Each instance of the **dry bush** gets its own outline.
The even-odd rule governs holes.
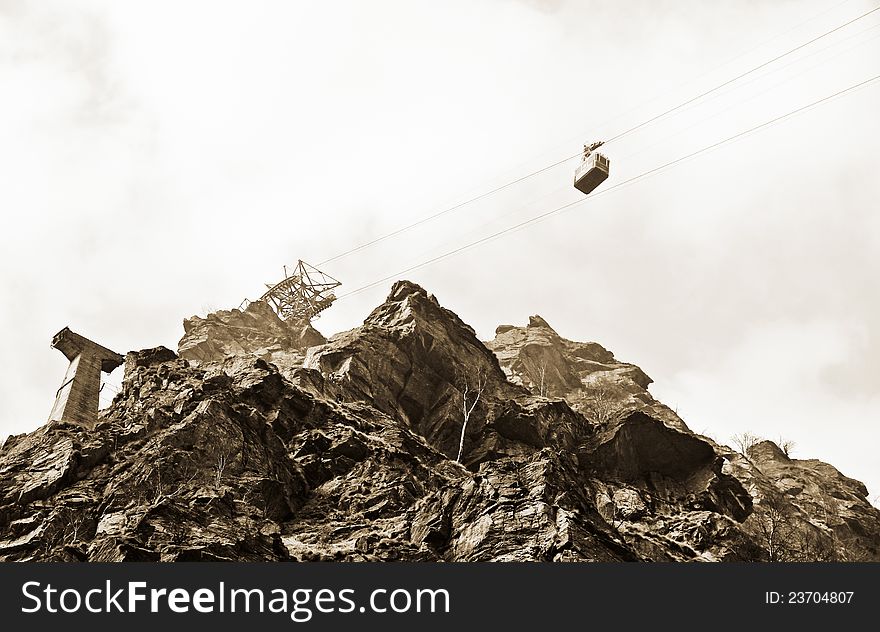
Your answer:
[[[735,445],[739,450],[740,453],[746,456],[748,455],[748,450],[764,439],[759,436],[749,432],[744,432],[742,433],[733,435],[732,439]]]
[[[605,425],[621,419],[626,412],[626,407],[621,401],[614,389],[606,386],[602,386],[590,391],[588,395],[582,400],[583,413],[593,424]]]

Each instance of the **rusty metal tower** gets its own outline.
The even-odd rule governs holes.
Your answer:
[[[285,265],[284,270],[285,279],[273,285],[266,284],[267,290],[260,299],[270,305],[281,319],[312,320],[336,300],[333,290],[341,285],[339,281],[299,259],[295,270],[289,274]]]

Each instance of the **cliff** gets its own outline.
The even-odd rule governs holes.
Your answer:
[[[69,423],[50,423],[29,434],[8,438],[0,449],[0,560],[120,560],[713,561],[880,560],[880,512],[867,502],[865,487],[819,461],[790,459],[772,442],[757,443],[744,455],[691,431],[675,413],[649,395],[650,378],[637,366],[619,361],[599,344],[566,341],[538,316],[525,327],[499,326],[494,340],[484,344],[464,322],[416,284],[400,281],[360,327],[325,339],[308,324],[282,322],[264,303],[187,320],[177,353],[163,347],[128,353],[122,390],[91,430]]]

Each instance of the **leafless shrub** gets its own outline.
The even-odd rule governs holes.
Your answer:
[[[145,502],[155,502],[163,497],[172,498],[182,493],[186,487],[199,477],[200,470],[191,457],[180,463],[168,464],[166,460],[161,459],[155,463],[154,469],[143,482],[141,492],[138,496],[141,505]],[[162,472],[165,468],[173,474],[170,479]]]
[[[61,538],[67,542],[75,542],[86,535],[84,533],[88,520],[88,515],[83,511],[78,511],[66,506],[59,514],[59,519],[62,525]]]
[[[781,437],[777,440],[777,444],[787,457],[790,457],[796,445],[794,441]]]
[[[764,439],[750,432],[744,432],[733,435],[732,439],[741,454],[748,456],[748,450]]]
[[[90,537],[87,532],[90,519],[85,511],[69,507],[61,507],[54,515],[49,522],[44,532],[42,547],[44,557],[50,557],[56,547],[72,546],[83,538]]]
[[[622,418],[626,411],[626,408],[616,394],[614,390],[606,386],[601,386],[590,391],[589,395],[584,398],[582,407],[582,411],[589,420],[595,424],[605,425],[618,420]]]
[[[157,466],[148,477],[145,482],[147,492],[147,499],[152,501],[160,498],[166,494],[166,485],[163,480],[161,463],[157,463]]]
[[[709,439],[713,441],[718,442],[718,440],[711,432],[710,434],[709,428],[703,428],[698,434]]]
[[[790,561],[790,549],[796,535],[788,509],[781,500],[774,498],[766,498],[756,508],[756,514],[760,543],[765,553],[767,562],[781,562]]]
[[[214,487],[219,487],[222,483],[224,471],[227,465],[228,460],[228,456],[225,454],[220,454],[217,459],[214,471]]]
[[[796,510],[786,504],[781,497],[766,498],[756,506],[755,513],[758,522],[759,542],[764,550],[767,562],[822,562],[845,561],[867,561],[865,550],[852,538],[844,540],[838,537],[833,530],[828,533],[798,516]]]

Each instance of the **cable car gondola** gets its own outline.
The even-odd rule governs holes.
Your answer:
[[[603,140],[584,146],[584,154],[581,163],[575,172],[574,179],[574,187],[586,194],[590,193],[609,177],[610,163],[607,157],[602,154],[594,153],[594,150],[603,145]]]

